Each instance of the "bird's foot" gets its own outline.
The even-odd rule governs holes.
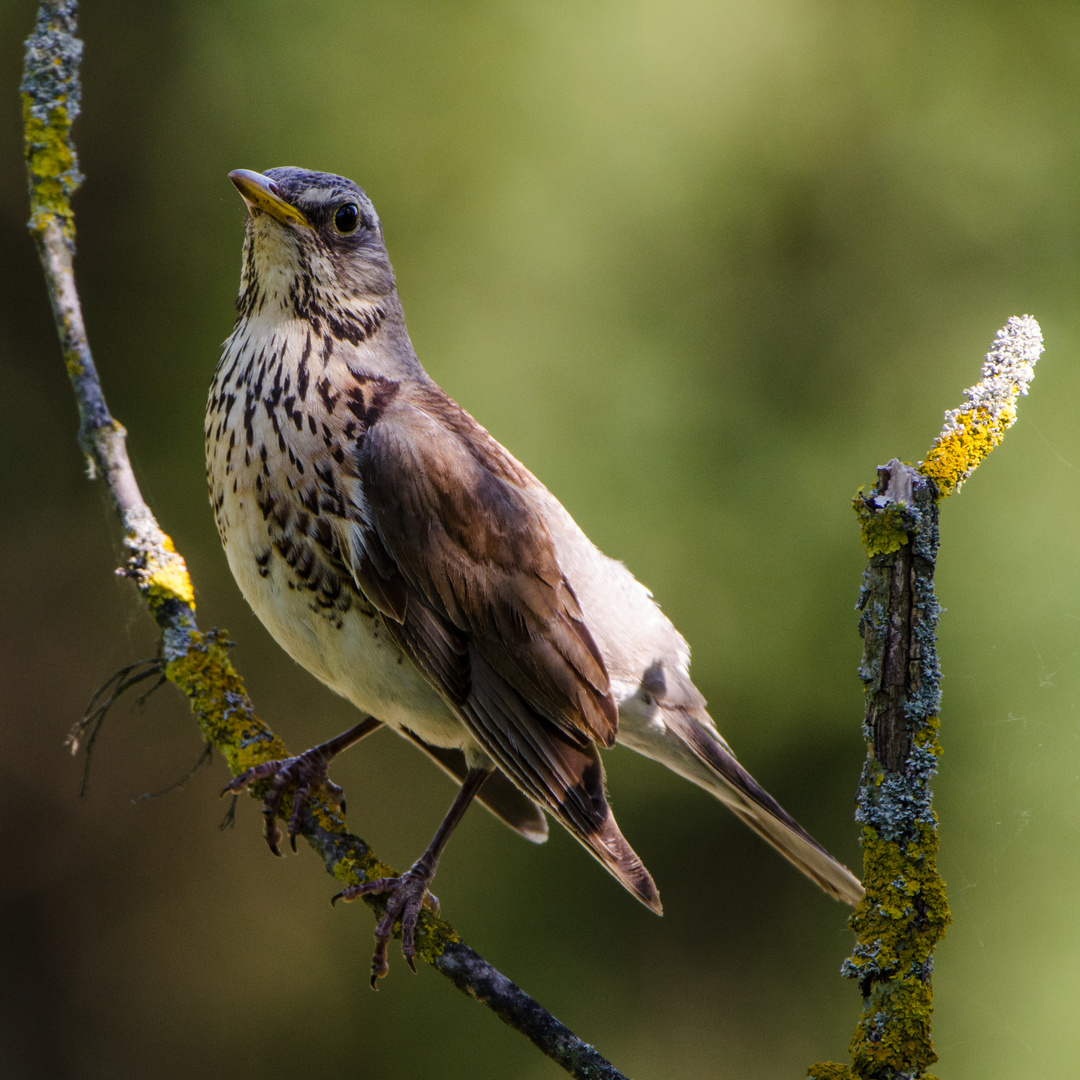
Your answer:
[[[288,821],[288,832],[292,849],[296,851],[296,836],[300,831],[304,812],[313,791],[321,793],[327,801],[344,812],[345,804],[343,789],[328,779],[327,770],[331,760],[381,726],[381,722],[368,716],[345,732],[296,756],[263,762],[236,776],[221,793],[237,794],[256,782],[273,778],[263,802],[264,834],[271,851],[280,856],[278,845],[283,836],[276,822],[286,789],[293,786],[293,808]]]
[[[293,787],[293,805],[287,826],[291,847],[296,851],[296,836],[300,830],[304,811],[313,791],[322,793],[330,803],[344,811],[345,806],[344,793],[341,787],[329,780],[327,770],[332,755],[327,754],[324,743],[296,756],[263,762],[236,776],[222,791],[222,795],[229,793],[238,794],[257,781],[273,778],[263,802],[264,835],[272,853],[280,856],[279,844],[283,835],[277,823],[278,814],[286,789]]]
[[[389,894],[385,912],[375,929],[375,947],[371,968],[371,986],[375,990],[377,981],[388,973],[387,948],[396,923],[400,920],[402,953],[411,970],[416,973],[416,928],[421,909],[425,906],[435,914],[439,912],[439,901],[428,891],[436,868],[422,856],[412,868],[400,876],[383,878],[348,887],[331,900],[351,901],[363,896]]]

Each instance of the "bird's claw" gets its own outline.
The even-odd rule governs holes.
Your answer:
[[[371,967],[371,987],[377,990],[377,980],[388,973],[387,947],[398,920],[401,924],[401,946],[403,957],[412,971],[416,973],[416,929],[421,910],[426,907],[436,915],[439,911],[439,900],[427,890],[434,874],[418,864],[399,877],[386,877],[348,887],[331,899],[333,903],[340,899],[348,902],[361,897],[389,893],[386,909],[375,930],[375,946]]]
[[[329,802],[344,810],[344,794],[341,788],[328,779],[328,758],[319,746],[296,756],[261,763],[236,776],[223,790],[221,794],[238,794],[254,783],[271,778],[271,783],[263,801],[264,835],[272,852],[280,857],[279,844],[283,836],[276,822],[286,789],[293,787],[293,806],[288,821],[288,833],[292,849],[296,851],[296,837],[301,828],[303,815],[313,789],[324,793]]]

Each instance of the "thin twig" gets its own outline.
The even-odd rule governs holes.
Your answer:
[[[93,750],[105,719],[114,704],[126,691],[140,682],[156,674],[160,676],[158,683],[138,700],[141,705],[164,679],[162,660],[155,659],[137,662],[121,669],[112,676],[94,694],[83,715],[71,729],[64,742],[72,755],[76,755],[81,746],[84,750],[84,766],[80,797],[87,795]]]
[[[73,273],[74,219],[69,200],[81,181],[70,133],[80,102],[79,64],[82,46],[76,36],[76,0],[54,0],[41,4],[35,31],[28,39],[22,90],[31,209],[30,230],[38,247],[65,360],[80,414],[79,440],[94,474],[104,481],[122,525],[129,556],[123,572],[134,581],[162,633],[163,673],[187,695],[205,738],[222,753],[234,775],[262,761],[289,756],[282,742],[258,719],[240,678],[227,656],[221,632],[199,633],[195,619],[194,591],[185,564],[143,500],[125,448],[125,431],[108,412],[87,339]],[[444,974],[462,991],[484,1004],[578,1080],[627,1080],[607,1061],[464,944],[449,924],[425,911],[418,928],[418,955]],[[363,840],[346,832],[342,812],[314,800],[303,816],[301,834],[323,858],[328,872],[347,885],[395,874],[375,857]],[[291,800],[284,799],[280,812],[285,819],[291,811]],[[253,794],[262,795],[263,785],[253,785]],[[369,905],[380,911],[378,897]]]
[[[196,761],[181,778],[163,789],[153,792],[147,792],[133,798],[132,802],[137,803],[161,797],[183,789],[192,776],[205,764],[212,760],[213,749],[208,743],[204,747]]]

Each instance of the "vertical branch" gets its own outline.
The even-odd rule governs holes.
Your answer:
[[[885,524],[883,550],[871,548],[860,601],[864,653],[860,673],[866,687],[867,707],[864,729],[869,751],[859,790],[857,819],[863,823],[864,877],[867,893],[851,919],[858,941],[842,973],[859,981],[865,1007],[850,1048],[856,1077],[921,1078],[937,1059],[931,1039],[932,955],[950,920],[944,885],[936,866],[938,835],[930,785],[941,750],[937,737],[941,679],[936,652],[936,628],[940,609],[932,587],[938,544],[938,508],[934,483],[895,459],[880,471],[876,492],[860,501],[864,525]],[[893,547],[897,530],[907,537],[901,547]]]
[[[1034,318],[1012,318],[998,334],[983,366],[981,381],[965,392],[968,400],[958,409],[947,412],[942,432],[917,470],[894,459],[878,471],[878,487],[854,500],[869,558],[859,602],[864,652],[859,674],[865,685],[867,757],[859,787],[857,820],[861,822],[866,895],[850,920],[858,940],[841,973],[858,981],[863,997],[863,1012],[850,1045],[852,1064],[817,1063],[807,1073],[816,1080],[933,1080],[927,1069],[938,1059],[931,1040],[933,952],[951,921],[944,884],[937,870],[938,832],[930,785],[942,749],[938,740],[941,677],[936,652],[936,626],[941,609],[933,592],[933,577],[939,541],[938,514],[940,499],[956,491],[1016,421],[1016,400],[1027,392],[1043,342]]]

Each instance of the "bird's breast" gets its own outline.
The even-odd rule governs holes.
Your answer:
[[[323,362],[324,347],[307,333],[289,335],[279,331],[259,336],[251,325],[239,328],[227,344],[210,391],[205,422],[207,474],[210,498],[229,565],[246,600],[279,644],[302,666],[357,706],[393,726],[408,726],[434,745],[461,746],[465,732],[447,706],[393,640],[383,620],[358,587],[349,567],[349,532],[366,527],[362,484],[352,465],[352,450],[373,407],[373,392],[340,379],[332,364]],[[388,394],[385,384],[375,392]]]

